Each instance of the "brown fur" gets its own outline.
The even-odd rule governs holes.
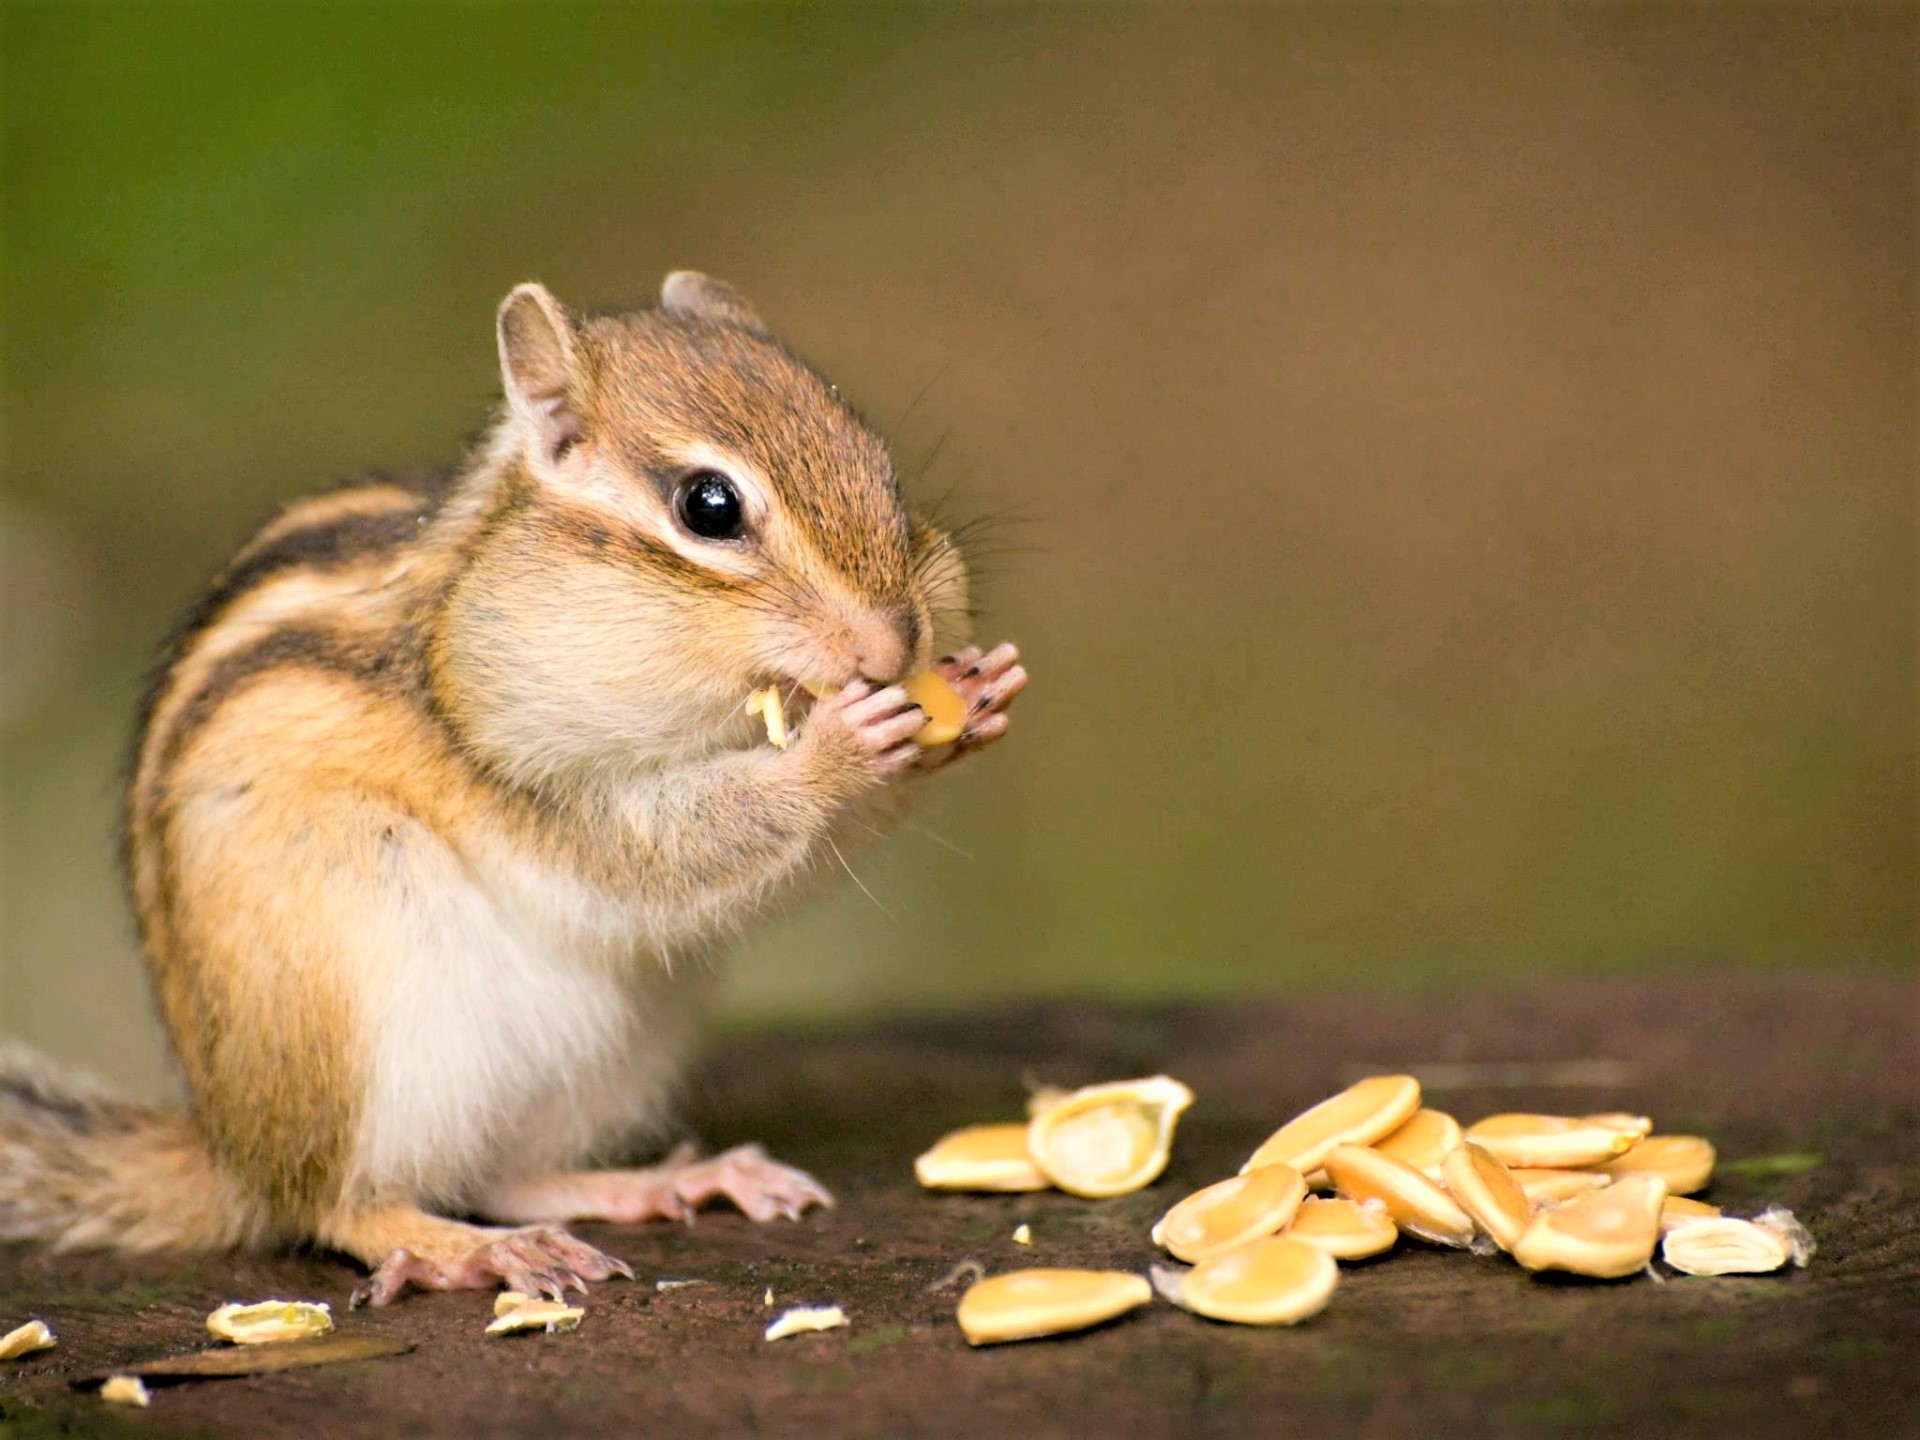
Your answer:
[[[208,1248],[319,1238],[377,1264],[395,1245],[433,1251],[440,1264],[477,1232],[420,1212],[438,1197],[387,1190],[363,1171],[372,1084],[368,1007],[386,966],[408,963],[366,940],[368,905],[402,903],[419,878],[502,849],[643,905],[662,936],[710,937],[747,919],[841,826],[886,807],[863,754],[827,732],[785,756],[751,744],[741,699],[768,680],[894,681],[964,637],[965,569],[941,533],[905,509],[886,451],[830,386],[770,338],[745,302],[717,282],[680,278],[661,309],[576,322],[543,292],[523,286],[502,309],[508,405],[483,446],[449,482],[361,484],[291,505],[243,546],[177,635],[145,710],[124,816],[128,870],[155,994],[193,1097],[190,1117],[120,1106],[87,1089],[63,1090],[22,1062],[0,1073],[0,1235],[132,1248]],[[758,507],[752,545],[701,547],[673,529],[674,485],[716,453],[739,465]]]

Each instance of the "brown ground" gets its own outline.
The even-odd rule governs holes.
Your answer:
[[[287,1295],[343,1302],[356,1272],[327,1258],[178,1263],[0,1253],[0,1318],[46,1317],[62,1338],[59,1350],[7,1369],[0,1433],[304,1434],[309,1436],[657,1434],[958,1435],[1557,1434],[1898,1435],[1920,1430],[1920,1097],[1912,978],[1885,974],[1828,979],[1703,976],[1413,1000],[1352,995],[1141,1010],[1070,1004],[840,1033],[755,1038],[722,1047],[700,1105],[715,1139],[756,1137],[833,1185],[842,1207],[794,1226],[710,1215],[695,1228],[587,1233],[635,1263],[642,1280],[596,1289],[576,1334],[483,1340],[487,1296],[423,1296],[342,1318],[343,1330],[403,1334],[418,1348],[398,1358],[157,1390],[151,1412],[110,1412],[67,1382],[115,1363],[199,1346],[201,1315],[222,1299]],[[1410,1247],[1347,1273],[1330,1309],[1300,1328],[1270,1331],[1213,1325],[1160,1304],[1102,1332],[973,1353],[951,1323],[955,1295],[926,1289],[958,1259],[1145,1268],[1148,1225],[1172,1199],[1231,1170],[1272,1124],[1360,1071],[1425,1062],[1456,1067],[1433,1100],[1467,1119],[1500,1108],[1635,1109],[1716,1139],[1724,1165],[1708,1197],[1743,1213],[1780,1200],[1811,1224],[1821,1247],[1810,1269],[1778,1277],[1588,1283],[1533,1280],[1506,1261]],[[1019,1114],[1022,1076],[1077,1083],[1166,1069],[1199,1092],[1167,1176],[1144,1194],[1098,1204],[1062,1196],[933,1197],[912,1186],[910,1157],[949,1125]],[[839,1301],[853,1318],[850,1330],[765,1344],[765,1287],[783,1303]],[[1574,1059],[1622,1062],[1617,1084],[1569,1088],[1543,1066]],[[1458,1071],[1458,1066],[1534,1061],[1518,1087],[1509,1073]],[[1023,1252],[1007,1236],[1025,1219],[1037,1240]],[[660,1277],[703,1279],[698,1287],[657,1292]]]

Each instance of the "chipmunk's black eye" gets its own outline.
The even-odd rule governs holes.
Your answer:
[[[730,540],[739,538],[744,529],[743,509],[739,495],[732,482],[718,473],[704,470],[689,477],[680,484],[675,501],[678,516],[689,531],[699,537],[712,540]]]

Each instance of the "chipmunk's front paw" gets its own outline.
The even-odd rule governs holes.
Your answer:
[[[839,750],[855,764],[869,768],[876,778],[886,779],[898,775],[912,765],[921,751],[911,738],[926,723],[926,713],[898,686],[876,687],[864,681],[855,681],[816,704],[807,717],[804,739],[817,748]]]
[[[933,669],[966,701],[967,713],[961,735],[950,745],[927,751],[923,763],[934,768],[956,757],[985,747],[1006,733],[1009,723],[1007,709],[1028,683],[1028,673],[1020,663],[1017,647],[1005,642],[987,653],[971,646],[937,662]]]

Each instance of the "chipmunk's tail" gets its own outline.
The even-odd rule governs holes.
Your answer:
[[[0,1047],[0,1241],[40,1241],[61,1249],[93,1249],[205,1251],[259,1247],[272,1237],[271,1217],[265,1203],[247,1192],[217,1166],[189,1116],[117,1100],[86,1080],[61,1075],[43,1058],[14,1047]]]

